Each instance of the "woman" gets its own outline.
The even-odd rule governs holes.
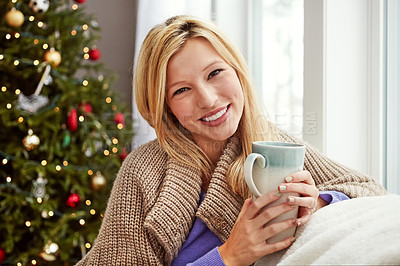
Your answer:
[[[277,129],[262,116],[256,104],[244,59],[214,24],[191,17],[179,16],[170,19],[150,31],[142,46],[135,72],[135,90],[136,100],[140,113],[155,130],[157,139],[138,148],[127,157],[115,181],[103,222],[97,239],[91,250],[78,265],[184,265],[191,262],[195,265],[249,265],[264,256],[287,247],[294,241],[293,237],[268,245],[265,240],[288,228],[304,224],[309,220],[313,211],[343,198],[385,194],[385,190],[372,179],[357,173],[326,158],[310,147],[306,150],[305,169],[286,178],[287,183],[281,184],[276,190],[253,201],[243,177],[243,166],[246,156],[251,153],[251,142],[258,140],[274,140],[292,142],[300,142]],[[264,227],[267,222],[275,217],[291,210],[293,206],[299,206],[299,216],[295,221],[289,220]],[[283,196],[281,190],[299,193],[302,197],[291,197],[284,203],[261,211],[264,207]]]

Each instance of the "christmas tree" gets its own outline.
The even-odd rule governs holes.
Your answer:
[[[0,7],[0,202],[0,263],[16,265],[71,265],[77,262],[90,248],[97,235],[113,181],[120,166],[129,149],[132,132],[126,109],[118,103],[115,93],[110,87],[116,76],[98,61],[101,53],[95,46],[100,34],[100,29],[93,15],[87,13],[82,0],[0,0]]]

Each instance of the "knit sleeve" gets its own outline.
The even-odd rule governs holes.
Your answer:
[[[311,174],[316,183],[317,188],[321,191],[336,191],[341,192],[352,198],[367,196],[385,195],[386,193],[385,189],[373,178],[360,173],[336,162],[328,158],[306,143],[291,136],[281,131],[279,133],[279,138],[283,141],[300,143],[306,145],[306,153],[304,165],[305,170],[308,170]]]
[[[147,167],[140,158],[140,150],[127,156],[114,182],[112,190],[107,206],[104,218],[98,235],[91,249],[83,259],[77,264],[78,266],[89,265],[162,265],[163,250],[157,250],[157,246],[151,243],[156,240],[151,238],[147,233],[143,225],[145,218],[145,200],[141,188],[140,179],[137,175],[141,174],[140,168]]]

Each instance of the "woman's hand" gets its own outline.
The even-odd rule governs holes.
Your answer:
[[[301,197],[289,196],[286,200],[287,203],[294,206],[299,206],[298,218],[296,222],[298,225],[307,223],[310,219],[312,213],[328,204],[319,197],[319,192],[311,175],[309,171],[301,171],[293,174],[285,178],[285,183],[279,185],[279,191],[283,193],[299,193]]]
[[[286,202],[280,204],[272,207],[266,208],[266,206],[279,199],[282,195],[277,191],[263,195],[254,201],[250,198],[245,201],[228,239],[223,245],[218,248],[225,265],[250,265],[265,255],[287,248],[294,241],[295,237],[289,237],[282,241],[270,244],[265,241],[280,232],[297,225],[293,219],[289,219],[281,222],[265,226],[269,221],[282,214],[293,210],[292,206]]]

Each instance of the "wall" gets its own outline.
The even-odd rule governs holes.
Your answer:
[[[101,52],[101,57],[100,61],[104,63],[106,67],[114,71],[118,74],[118,78],[112,86],[120,95],[121,100],[125,102],[128,107],[131,107],[132,93],[132,68],[134,55],[135,45],[137,6],[137,0],[87,0],[83,5],[88,13],[95,13],[98,22],[101,29],[101,39],[96,46]]]

